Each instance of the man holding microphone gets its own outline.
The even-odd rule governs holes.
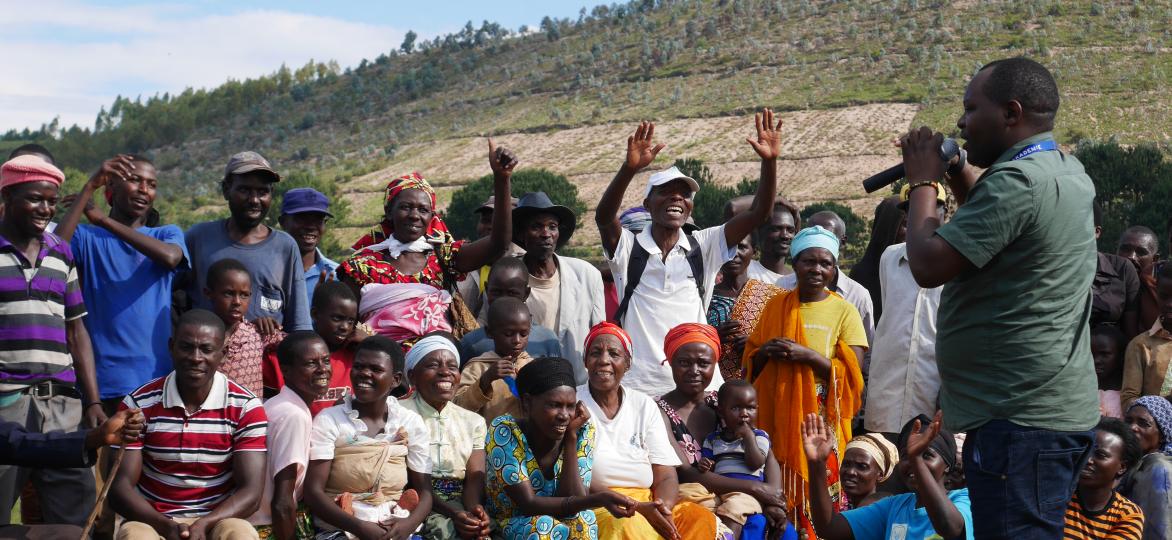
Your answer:
[[[940,401],[947,429],[967,432],[963,464],[972,502],[976,538],[1061,539],[1064,511],[1090,450],[1098,414],[1095,374],[1089,344],[1090,289],[1096,263],[1092,210],[1095,188],[1077,159],[1060,151],[1051,133],[1059,106],[1058,86],[1045,66],[1021,57],[988,63],[971,79],[963,99],[964,112],[957,123],[971,165],[986,169],[982,175],[960,163],[949,176],[940,154],[943,136],[925,127],[910,132],[900,140],[910,190],[907,247],[910,268],[920,287],[944,286],[938,316],[937,356],[941,380]],[[935,208],[944,179],[961,205],[949,223],[942,225]]]

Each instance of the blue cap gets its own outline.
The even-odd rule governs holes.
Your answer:
[[[334,217],[329,211],[329,201],[326,195],[311,188],[296,188],[288,190],[284,195],[281,210],[282,215],[315,212],[323,213],[330,217]]]

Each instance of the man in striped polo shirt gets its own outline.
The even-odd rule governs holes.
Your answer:
[[[140,408],[146,419],[146,434],[140,442],[128,445],[121,469],[113,481],[110,498],[115,511],[126,520],[116,535],[116,540],[203,538],[257,539],[257,532],[246,520],[258,507],[265,484],[267,419],[260,400],[218,371],[224,352],[225,326],[215,314],[198,308],[181,315],[170,344],[174,372],[150,381],[126,397],[120,409]]]
[[[64,178],[62,172],[39,155],[19,155],[0,166],[0,194],[4,201],[4,214],[0,224],[0,421],[13,422],[32,432],[76,431],[80,425],[94,429],[106,419],[100,405],[89,336],[81,319],[86,313],[74,261],[68,244],[46,229],[54,213],[60,185]],[[10,511],[25,484],[31,479],[37,490],[46,523],[83,525],[95,498],[94,475],[88,468],[56,469],[0,466],[0,526],[10,523]]]

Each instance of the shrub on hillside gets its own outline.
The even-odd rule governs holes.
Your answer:
[[[1130,225],[1147,225],[1162,239],[1161,248],[1166,245],[1169,219],[1172,214],[1172,165],[1162,149],[1152,144],[1142,144],[1132,147],[1122,147],[1116,141],[1099,142],[1083,140],[1073,153],[1082,163],[1095,184],[1098,201],[1103,210],[1102,234],[1098,242],[1100,251],[1114,253],[1121,233]]]
[[[512,192],[516,198],[528,192],[544,191],[554,203],[570,208],[578,218],[578,226],[588,206],[578,197],[578,188],[565,177],[547,170],[538,168],[518,170],[514,173],[512,179]],[[475,239],[475,230],[479,216],[475,211],[493,192],[492,186],[493,178],[491,174],[482,177],[466,185],[454,193],[443,218],[456,238]]]

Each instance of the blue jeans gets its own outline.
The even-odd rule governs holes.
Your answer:
[[[1005,420],[995,420],[968,432],[963,450],[964,470],[971,502],[975,539],[1051,540],[1062,538],[1065,510],[1076,486],[1079,473],[1089,457],[1093,441],[1093,431],[1061,432],[1020,426]]]

